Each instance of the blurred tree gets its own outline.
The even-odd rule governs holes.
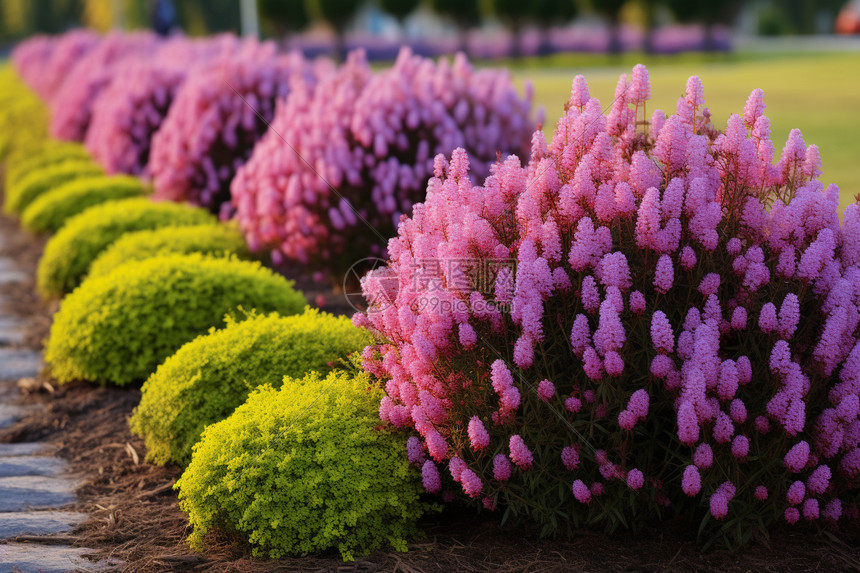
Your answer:
[[[38,32],[54,34],[59,33],[75,26],[80,22],[82,7],[77,0],[30,0],[27,4],[28,9],[27,13],[28,33]]]
[[[145,0],[83,0],[82,24],[87,27],[102,32],[112,29],[118,20],[122,21],[125,29],[135,29],[147,26],[149,22],[147,11],[149,1]],[[123,12],[119,18],[116,13],[118,9]]]
[[[0,22],[4,39],[9,39],[22,36],[26,32],[27,24],[27,0],[3,0],[0,4]]]
[[[817,9],[822,2],[815,0],[781,0],[776,3],[779,10],[786,15],[792,24],[793,33],[804,34],[811,34],[815,32]]]
[[[591,0],[592,7],[606,19],[609,35],[608,50],[610,54],[620,54],[623,48],[620,37],[620,12],[626,0]],[[693,4],[698,2],[691,0],[676,0],[680,2],[686,2]]]
[[[259,0],[258,8],[264,35],[280,38],[291,32],[302,31],[309,23],[309,18],[304,0]]]
[[[114,17],[111,3],[104,0],[84,0],[83,23],[87,27],[102,32],[106,32],[113,27]]]
[[[693,2],[686,0],[668,0],[667,5],[678,20],[682,22],[695,22],[703,24],[705,32],[704,43],[703,47],[705,51],[712,51],[716,49],[714,29],[718,24],[731,25],[734,21],[743,3],[743,0],[700,0]]]
[[[392,16],[397,19],[402,29],[403,28],[405,19],[418,8],[421,0],[377,0],[381,9]]]
[[[306,0],[308,12],[316,15],[330,24],[334,30],[335,35],[334,58],[339,61],[344,59],[346,51],[345,46],[345,30],[351,19],[354,17],[360,6],[361,2],[357,0]]]
[[[481,14],[478,0],[431,0],[433,10],[439,14],[453,20],[459,31],[459,45],[458,49],[468,54],[468,30],[478,24],[480,20]]]
[[[773,5],[769,4],[760,8],[757,13],[757,18],[758,34],[764,36],[777,36],[791,33],[792,29],[792,25],[785,13]]]

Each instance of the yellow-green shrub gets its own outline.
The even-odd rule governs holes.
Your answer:
[[[84,211],[88,208],[102,203],[146,195],[150,190],[138,178],[124,175],[106,177],[99,175],[94,177],[77,179],[47,191],[34,200],[23,212],[21,222],[24,227],[35,232],[55,232],[63,226],[67,219]]]
[[[48,114],[46,106],[40,99],[26,84],[12,67],[7,65],[0,67],[0,122],[0,160],[6,159],[11,153],[35,146],[45,139],[47,135]]]
[[[241,308],[288,315],[300,312],[306,304],[303,295],[293,290],[291,282],[256,263],[235,260],[206,258],[200,255],[171,255],[123,265],[107,276],[88,280],[63,300],[54,318],[45,352],[45,359],[59,383],[82,380],[121,385],[147,378],[161,362],[189,341],[221,323],[225,315]]]
[[[39,196],[48,191],[76,179],[87,178],[103,174],[103,170],[90,160],[71,159],[36,170],[29,173],[6,190],[4,209],[9,214],[20,214]]]
[[[16,185],[23,177],[52,165],[70,160],[85,161],[90,160],[90,156],[86,149],[79,143],[59,141],[48,139],[36,147],[25,152],[17,152],[9,156],[6,165],[6,188]]]
[[[145,198],[133,198],[94,206],[68,220],[58,233],[48,241],[37,269],[37,287],[44,297],[59,297],[75,288],[85,277],[93,260],[106,248],[125,233],[156,228],[214,223],[217,219],[205,210],[187,205],[167,202],[158,203]]]
[[[348,318],[307,310],[304,314],[286,317],[276,315],[259,316],[240,322],[230,322],[225,329],[215,330],[185,345],[163,363],[143,385],[141,401],[131,420],[132,430],[146,439],[148,460],[161,464],[172,462],[185,466],[190,461],[192,448],[206,426],[224,419],[246,400],[250,390],[265,384],[279,388],[285,375],[300,378],[310,371],[326,373],[348,354],[362,349],[372,341],[368,333],[353,326]]]
[[[102,252],[93,262],[90,268],[88,277],[104,276],[118,266],[128,262],[169,254],[186,254],[196,252],[213,255],[235,255],[242,259],[250,256],[241,233],[234,224],[215,223],[202,225],[160,228],[155,230],[139,231],[123,235]]]
[[[256,554],[275,558],[289,554],[299,555],[337,548],[345,560],[389,546],[405,552],[407,539],[416,533],[416,520],[429,508],[419,500],[421,489],[416,470],[407,462],[405,436],[390,433],[378,418],[379,401],[384,394],[364,373],[353,376],[336,370],[324,378],[314,372],[302,379],[286,378],[279,391],[270,387],[259,388],[228,419],[208,427],[194,450],[192,461],[177,483],[181,508],[188,513],[193,529],[189,542],[199,549],[208,531],[218,529],[240,536],[252,545]]]

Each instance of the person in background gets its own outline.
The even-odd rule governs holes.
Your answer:
[[[152,12],[152,28],[158,35],[165,36],[169,35],[172,30],[177,27],[177,15],[173,0],[154,0]]]

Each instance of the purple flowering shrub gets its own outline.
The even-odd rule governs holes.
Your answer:
[[[153,135],[160,127],[179,89],[191,71],[205,66],[215,59],[224,57],[238,47],[238,40],[229,34],[215,37],[194,40],[178,37],[163,42],[159,47],[154,58],[123,65],[112,74],[109,83],[100,93],[93,107],[92,118],[84,140],[87,148],[108,173],[144,174],[148,163]]]
[[[120,71],[132,68],[151,58],[158,45],[158,37],[150,32],[125,33],[121,32],[112,32],[103,38],[94,48],[90,50],[72,65],[51,101],[51,117],[50,132],[53,137],[69,141],[83,142],[88,130],[99,95],[105,90]]]
[[[574,79],[571,98],[549,144],[536,131],[527,165],[513,155],[496,164],[482,187],[469,181],[469,154],[458,148],[449,162],[437,156],[425,203],[417,204],[389,244],[389,265],[362,280],[369,311],[353,318],[377,334],[379,343],[365,350],[365,367],[386,383],[380,418],[415,434],[409,441],[408,457],[422,472],[425,489],[449,499],[456,493],[482,507],[539,523],[545,532],[588,524],[635,528],[656,517],[673,516],[696,520],[707,537],[740,544],[777,521],[836,524],[856,517],[860,479],[860,337],[860,205],[850,205],[840,226],[836,185],[823,188],[818,150],[793,130],[776,164],[761,90],[754,90],[741,115],[731,115],[723,132],[712,125],[698,77],[691,77],[673,115],[644,116],[650,89],[646,68],[637,65],[630,80],[622,75],[609,113],[604,115],[581,75]]]
[[[300,54],[278,55],[274,44],[246,41],[230,55],[209,66],[191,72],[178,91],[163,123],[152,139],[149,168],[157,198],[178,201],[187,201],[217,211],[229,198],[229,185],[236,171],[249,157],[255,143],[265,132],[274,115],[276,100],[285,97],[296,83],[314,81],[313,67]]]
[[[278,108],[272,128],[256,148],[250,161],[239,172],[230,189],[238,220],[252,249],[272,248],[275,261],[281,257],[338,270],[362,254],[382,254],[384,239],[395,234],[398,218],[423,198],[428,177],[433,173],[433,156],[463,147],[471,153],[474,175],[484,177],[500,151],[519,153],[528,149],[529,136],[537,121],[530,116],[531,96],[519,97],[506,70],[474,70],[463,55],[434,62],[402,49],[393,67],[377,74],[371,70],[362,51],[353,51],[342,68],[313,85],[296,91]]]

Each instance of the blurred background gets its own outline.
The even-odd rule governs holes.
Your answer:
[[[464,51],[479,65],[507,66],[521,86],[528,80],[535,86],[536,102],[547,110],[544,128],[549,135],[569,96],[572,76],[582,72],[588,79],[592,95],[610,103],[618,75],[639,62],[649,65],[655,106],[671,112],[690,74],[702,77],[715,125],[724,126],[729,114],[739,112],[752,88],[764,89],[775,142],[784,141],[791,128],[801,128],[806,142],[820,146],[824,167],[823,181],[840,185],[843,207],[860,192],[860,139],[860,0],[297,0],[0,0],[0,57],[5,57],[16,41],[36,33],[56,33],[82,26],[98,30],[152,28],[164,34],[202,35],[226,31],[273,40],[284,50],[299,49],[309,56],[327,55],[341,60],[346,51],[360,46],[380,66],[394,59],[401,45],[408,45],[420,55],[435,56]]]
[[[225,31],[256,35],[277,40],[286,47],[303,49],[308,55],[362,46],[371,59],[392,59],[403,42],[424,55],[436,55],[464,49],[471,57],[488,58],[535,56],[568,52],[619,53],[634,51],[663,54],[691,51],[726,51],[764,41],[799,35],[833,43],[837,34],[847,36],[860,34],[860,0],[382,0],[3,0],[0,15],[0,45],[6,48],[17,39],[36,33],[58,33],[80,25],[103,31],[113,28],[137,29],[151,27],[165,33],[175,28],[193,36]]]

